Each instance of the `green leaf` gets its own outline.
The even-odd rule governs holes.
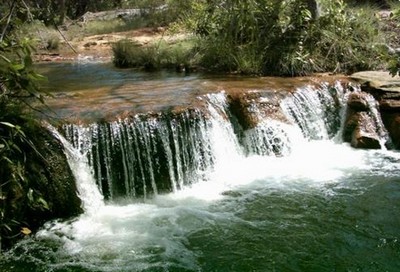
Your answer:
[[[0,122],[0,124],[4,125],[5,126],[12,127],[10,128],[15,128],[16,126],[8,122]]]
[[[46,200],[45,200],[41,197],[40,196],[37,200],[38,203],[42,205],[41,206],[47,210],[50,210],[49,206]]]
[[[10,227],[11,226],[9,226],[6,224],[4,224],[3,227],[7,230],[11,232],[12,231]]]
[[[19,71],[23,70],[25,67],[25,65],[21,63],[17,64],[13,64],[12,67],[14,70]]]
[[[31,201],[31,204],[34,200],[33,194],[33,190],[31,189],[30,188],[27,194],[27,196],[30,203]]]
[[[0,57],[6,61],[7,63],[11,63],[11,60],[10,60],[3,55],[0,55]]]

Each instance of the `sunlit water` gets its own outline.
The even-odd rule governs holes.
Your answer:
[[[112,63],[101,63],[85,62],[83,63],[45,63],[37,66],[39,72],[48,77],[49,81],[43,83],[43,88],[52,94],[53,98],[46,99],[47,107],[42,110],[49,116],[65,119],[93,120],[107,118],[113,119],[116,115],[124,112],[139,113],[151,111],[156,112],[178,106],[188,106],[200,95],[222,90],[239,91],[254,89],[273,90],[291,89],[297,85],[303,85],[313,81],[313,79],[305,77],[301,79],[281,78],[252,78],[236,76],[209,75],[197,73],[193,74],[178,73],[167,71],[160,71],[152,73],[146,73],[136,69],[116,69]]]
[[[3,253],[0,262],[0,271],[222,271],[400,271],[400,153],[386,150],[355,150],[335,139],[327,140],[325,135],[319,140],[309,140],[297,127],[281,124],[291,142],[290,151],[281,156],[246,154],[237,149],[237,143],[228,136],[232,129],[212,115],[215,124],[209,135],[215,157],[215,165],[207,174],[207,179],[199,180],[172,193],[159,195],[143,199],[126,198],[104,202],[92,176],[85,157],[66,142],[65,144],[71,167],[78,181],[81,195],[86,212],[79,217],[66,222],[49,222],[33,237],[26,238],[8,252]],[[310,123],[304,125],[324,135],[329,134]]]

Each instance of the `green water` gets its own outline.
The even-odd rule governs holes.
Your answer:
[[[248,156],[222,151],[216,157],[215,168],[207,170],[210,178],[176,192],[140,201],[133,199],[120,199],[93,207],[79,217],[66,222],[50,222],[34,236],[23,240],[0,258],[0,272],[35,271],[69,272],[78,271],[96,272],[125,271],[203,271],[246,271],[400,271],[400,153],[382,150],[374,151],[360,151],[330,140],[316,141],[290,139],[293,144],[291,154],[286,157]],[[139,105],[137,111],[165,105],[183,105],[199,93],[191,85],[209,86],[203,78],[179,76],[169,83],[162,78],[135,79],[131,72],[117,70],[104,66],[92,66],[98,70],[81,74],[71,65],[69,77],[75,77],[73,87],[61,83],[69,78],[54,74],[52,86],[57,86],[57,80],[66,90],[49,104],[63,117],[73,113],[83,116],[132,109],[132,100]],[[223,147],[229,140],[225,134],[209,135],[216,147]],[[89,176],[78,169],[71,169],[83,177]],[[91,195],[82,195],[86,203],[91,201]],[[76,83],[91,78],[94,86],[86,82]],[[77,182],[90,183],[86,178],[80,178]],[[222,82],[213,81],[211,90]]]
[[[286,172],[280,172],[277,167],[292,160],[255,158],[264,169],[257,168],[262,178],[245,179],[237,183],[229,183],[231,178],[225,180],[222,187],[205,182],[185,191],[157,197],[142,203],[134,203],[127,201],[107,204],[95,214],[87,215],[67,223],[49,225],[35,238],[24,240],[11,251],[3,255],[0,265],[0,271],[400,271],[400,181],[399,154],[385,151],[355,151],[340,145],[336,155],[348,157],[344,163],[334,162],[322,170],[307,168],[305,172],[300,171],[303,167],[289,165]],[[243,161],[243,171],[255,161]],[[308,161],[316,164],[319,158]],[[313,178],[306,178],[307,171]],[[307,167],[304,162],[298,162],[302,166]],[[346,166],[350,160],[352,165]]]

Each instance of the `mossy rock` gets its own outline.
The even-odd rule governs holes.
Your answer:
[[[34,232],[42,226],[47,221],[55,219],[67,219],[82,213],[81,201],[77,193],[77,189],[75,179],[68,164],[67,159],[64,153],[62,144],[45,128],[39,124],[34,122],[26,123],[21,125],[26,135],[28,135],[32,144],[25,143],[21,145],[23,158],[12,158],[20,161],[23,178],[8,178],[9,182],[2,188],[2,198],[1,202],[4,214],[2,222],[8,228],[1,228],[2,244],[2,249],[7,248],[25,235],[21,228],[27,228]],[[16,174],[3,169],[2,174],[9,177]]]

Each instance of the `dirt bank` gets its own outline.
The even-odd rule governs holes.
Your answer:
[[[186,37],[186,34],[175,34],[171,35],[166,29],[161,27],[153,28],[148,27],[135,30],[105,34],[95,35],[85,37],[69,41],[63,38],[60,33],[61,44],[57,50],[49,50],[45,49],[39,50],[35,55],[35,60],[40,62],[51,61],[70,61],[82,59],[87,59],[105,61],[111,60],[113,55],[112,46],[115,42],[126,39],[137,42],[138,44],[145,45],[158,40],[163,39],[169,43],[173,43]]]

